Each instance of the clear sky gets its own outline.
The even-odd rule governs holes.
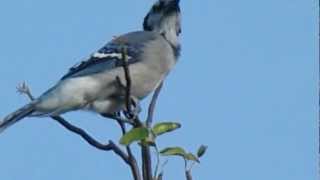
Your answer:
[[[209,149],[200,166],[196,166],[193,171],[194,179],[207,180],[317,180],[317,97],[318,63],[317,24],[318,2],[314,0],[272,0],[262,1],[246,0],[236,1],[214,0],[180,0],[183,14],[182,55],[177,66],[169,76],[160,97],[155,119],[165,121],[180,121],[184,127],[176,132],[162,137],[159,142],[161,147],[179,145],[193,152],[201,144],[207,144]],[[99,48],[114,36],[127,32],[141,29],[143,18],[153,2],[149,0],[92,0],[88,1],[70,0],[0,0],[0,82],[1,86],[0,101],[0,118],[28,102],[26,98],[17,94],[15,88],[18,83],[25,80],[31,87],[34,94],[39,95],[56,82],[65,73],[69,67]],[[87,144],[77,136],[68,132],[55,122],[48,118],[29,118],[0,135],[0,180],[54,180],[58,179],[79,180],[131,179],[128,167],[112,153],[98,151]],[[75,124],[85,129],[100,140],[118,139],[120,132],[114,122],[103,119],[94,114],[83,112],[67,113],[65,117]],[[183,179],[183,162],[179,159],[171,159],[165,170],[165,179],[178,180]]]

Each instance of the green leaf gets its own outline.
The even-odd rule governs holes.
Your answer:
[[[185,150],[183,148],[179,147],[169,147],[167,148],[166,148],[160,151],[160,154],[164,156],[181,156],[185,158],[186,154]]]
[[[200,160],[197,158],[199,157],[197,157],[193,154],[191,153],[189,153],[185,155],[185,158],[188,160],[194,161],[198,163],[200,163]]]
[[[181,127],[181,124],[172,122],[161,122],[163,123],[159,123],[155,125],[152,129],[152,130],[155,135],[155,136],[159,136],[159,135],[173,131]]]
[[[205,153],[208,147],[209,146],[201,145],[198,150],[197,153],[198,158],[202,157]]]
[[[142,140],[148,137],[149,133],[148,129],[146,128],[134,128],[132,129],[121,137],[120,142],[120,144],[124,145],[128,145],[132,143],[133,142]]]

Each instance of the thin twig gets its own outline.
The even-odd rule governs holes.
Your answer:
[[[126,107],[128,114],[132,116],[133,117],[128,117],[128,119],[132,119],[134,122],[136,127],[137,126],[142,126],[142,124],[141,122],[135,113],[132,112],[132,110],[131,106],[133,101],[132,102],[131,93],[131,89],[132,83],[130,73],[130,69],[128,63],[127,50],[125,46],[123,46],[121,53],[122,56],[123,68],[125,76],[126,83],[125,88],[126,90],[125,95]]]
[[[123,46],[121,54],[122,56],[123,65],[124,71],[126,82],[126,91],[125,95],[126,101],[126,107],[128,112],[132,111],[131,110],[132,101],[131,100],[131,83],[130,70],[128,65],[127,50],[125,46]]]
[[[188,162],[184,157],[184,163],[185,171],[185,175],[187,180],[192,180],[192,177],[191,170],[188,170]]]
[[[186,159],[184,157],[184,167],[186,172],[188,170],[187,167],[188,164]]]
[[[133,154],[130,146],[128,146],[130,145],[126,146],[126,150],[129,158],[131,171],[133,176],[134,176],[134,180],[141,180],[140,170],[139,169],[136,159]],[[126,128],[124,122],[123,122],[119,120],[117,120],[117,122],[121,128],[121,129],[123,136],[126,132]]]
[[[103,144],[99,142],[92,137],[85,131],[84,130],[73,125],[59,116],[51,116],[51,118],[55,120],[64,127],[70,131],[81,136],[86,142],[95,147],[98,149],[108,151],[112,150],[114,152],[118,155],[128,164],[130,163],[128,155],[123,152],[114,142],[110,140],[108,144]]]
[[[168,163],[168,159],[167,159],[161,164],[161,168],[160,175],[162,173],[163,175],[164,168],[167,164]]]
[[[17,87],[17,92],[21,93],[19,94],[25,94],[32,102],[34,99],[34,98],[31,93],[30,89],[26,83],[27,82],[24,82],[20,83]]]
[[[152,124],[153,120],[154,110],[155,110],[156,102],[159,96],[161,90],[163,86],[163,82],[162,81],[156,89],[154,93],[151,101],[149,105],[148,112],[147,121],[146,123],[148,128],[150,128]]]
[[[192,180],[192,176],[191,171],[187,170],[189,171],[185,171],[186,179],[188,180]]]
[[[152,163],[151,158],[150,147],[146,145],[142,145],[142,159],[143,173],[144,175],[146,180],[152,180]],[[146,125],[149,129],[151,126],[153,121],[153,117],[157,99],[160,93],[163,83],[162,81],[159,86],[156,89],[153,95],[148,109],[148,113],[147,118]]]

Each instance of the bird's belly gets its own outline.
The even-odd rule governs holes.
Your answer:
[[[151,93],[159,84],[162,81],[166,74],[157,72],[158,71],[153,71],[153,70],[147,67],[142,67],[138,68],[135,68],[135,70],[131,72],[132,85],[131,92],[132,96],[137,97],[135,98],[141,99],[145,97]],[[143,72],[145,73],[140,73]]]
[[[107,114],[112,114],[116,112],[118,112],[123,108],[124,104],[124,103],[123,99],[119,99],[109,98],[110,99],[101,100],[97,100],[92,102],[86,106],[86,109],[92,111],[96,112],[100,114],[109,113]]]
[[[39,99],[40,100],[37,106],[37,111],[48,112],[55,112],[56,114],[60,114],[69,111],[83,108],[88,104],[93,101],[98,97],[103,96],[107,96],[108,91],[103,89],[103,84],[99,83],[90,77],[77,77],[79,78],[74,78],[59,82],[58,84],[46,93],[42,95]]]

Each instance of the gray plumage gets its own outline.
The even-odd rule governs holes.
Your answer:
[[[119,77],[122,84],[126,84],[122,64],[121,47],[126,46],[131,79],[132,81],[131,94],[135,100],[141,100],[152,92],[167,75],[175,64],[179,55],[180,47],[178,36],[181,31],[180,22],[180,17],[179,0],[158,0],[153,6],[147,15],[144,20],[144,31],[133,32],[117,37],[95,53],[92,54],[88,59],[69,69],[69,72],[53,87],[30,103],[4,118],[0,123],[0,132],[27,116],[54,116],[62,114],[66,112],[77,110],[87,110],[102,114],[112,114],[124,109],[125,101],[125,89],[118,84],[117,77]]]

